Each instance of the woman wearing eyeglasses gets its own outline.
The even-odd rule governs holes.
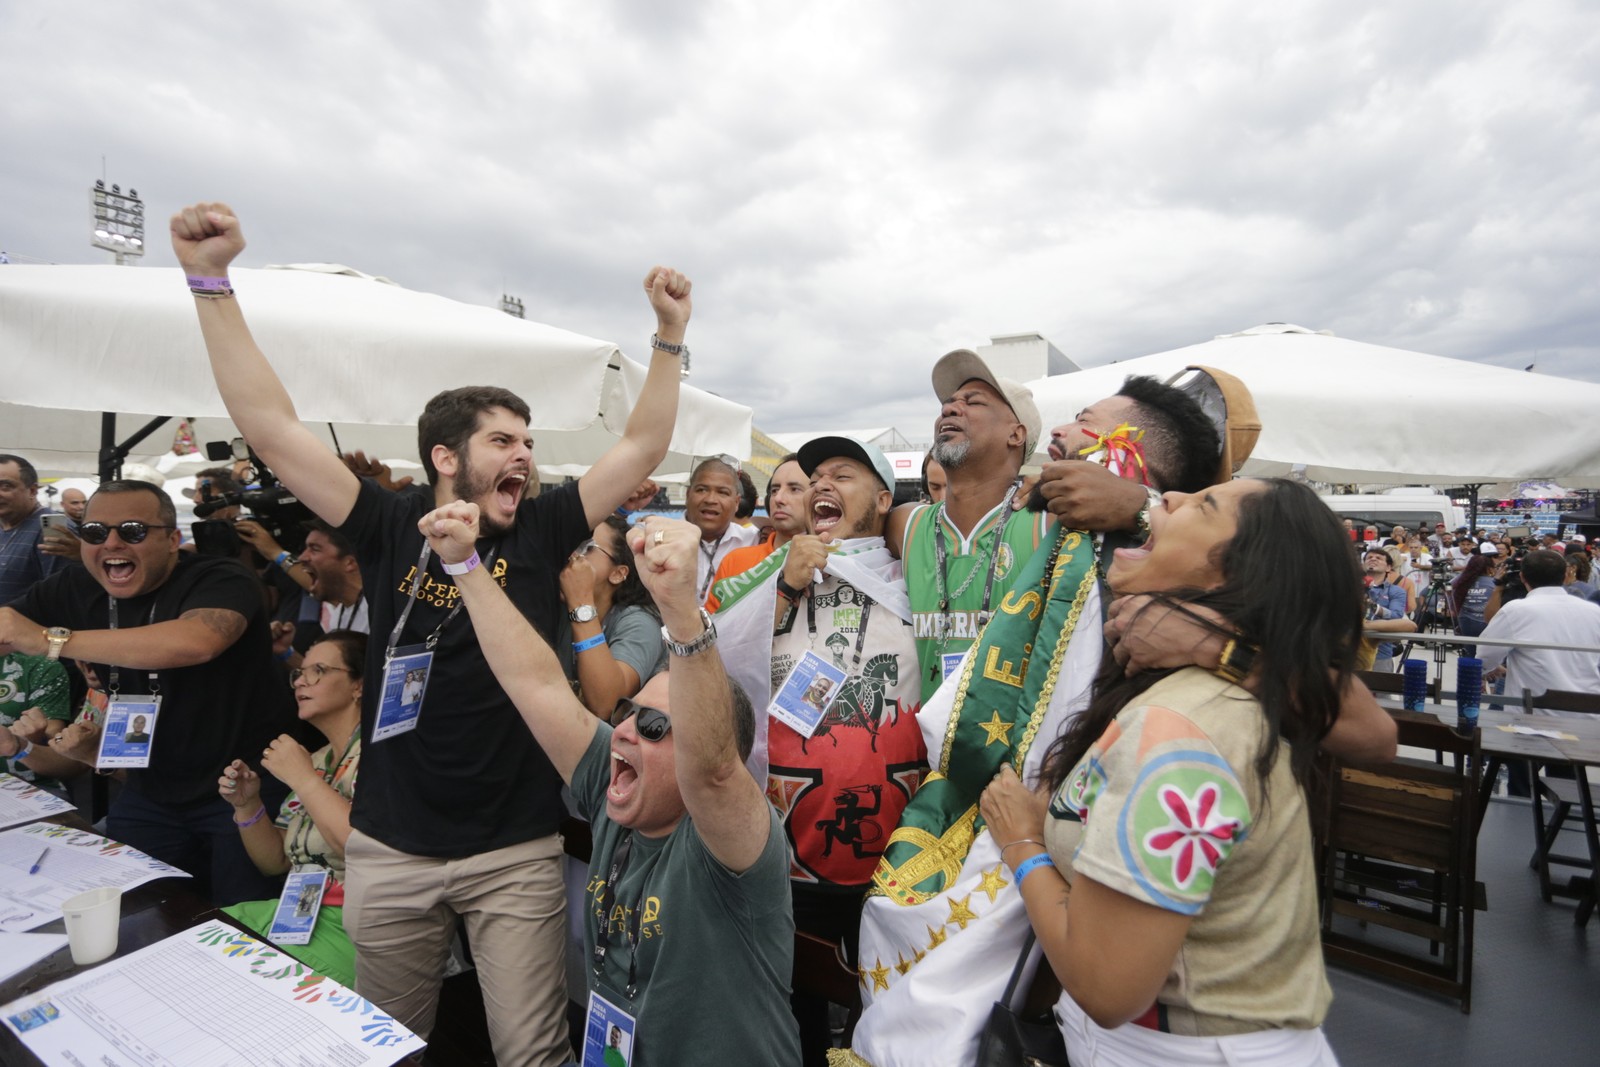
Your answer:
[[[624,540],[629,526],[621,517],[610,516],[594,530],[592,538],[578,547],[559,576],[569,621],[569,633],[558,636],[556,647],[564,672],[578,683],[580,699],[596,717],[607,719],[622,699],[635,695],[650,678],[666,667],[667,653],[660,634],[661,621],[652,599],[634,569]]]
[[[283,949],[342,984],[353,987],[355,950],[342,924],[344,845],[350,833],[349,815],[360,757],[360,710],[367,639],[365,634],[344,630],[327,633],[307,650],[300,667],[290,672],[299,718],[315,726],[329,742],[312,754],[286,733],[270,743],[261,758],[261,767],[292,789],[273,820],[260,799],[261,780],[243,760],[234,759],[218,780],[219,793],[235,807],[234,820],[250,858],[264,875],[278,875],[311,867],[329,870],[330,877],[311,944]],[[254,930],[264,932],[271,926],[276,900],[242,902],[224,910]]]

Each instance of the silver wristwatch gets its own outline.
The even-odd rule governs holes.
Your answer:
[[[688,643],[680,643],[674,640],[665,624],[662,628],[662,635],[667,648],[672,655],[679,657],[687,657],[696,655],[714,646],[717,639],[716,631],[710,614],[702,607],[700,611],[701,620],[704,626],[703,632]]]
[[[570,621],[578,623],[594,621],[598,616],[596,608],[592,605],[582,605],[576,608],[569,609],[568,613]]]

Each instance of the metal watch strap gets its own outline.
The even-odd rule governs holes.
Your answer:
[[[661,340],[657,334],[652,334],[650,344],[653,349],[672,355],[687,355],[689,351],[687,345],[683,343],[671,343]]]
[[[709,613],[702,607],[699,612],[704,628],[703,632],[688,643],[676,642],[664,624],[662,627],[662,635],[668,651],[674,656],[685,657],[696,655],[712,647],[716,642],[717,636],[714,624]]]

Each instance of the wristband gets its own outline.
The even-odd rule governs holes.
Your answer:
[[[5,758],[15,761],[24,759],[29,756],[35,747],[31,741],[19,739],[20,747],[10,756]]]
[[[603,632],[581,641],[577,641],[572,644],[572,649],[574,653],[580,653],[606,643],[606,636]]]
[[[214,299],[232,296],[234,292],[229,277],[187,276],[186,279],[191,291],[194,295]]]
[[[261,820],[266,815],[266,809],[263,804],[254,815],[248,820],[241,822],[236,819],[234,821],[235,825],[241,829],[248,828]]]
[[[292,647],[281,652],[275,654],[275,658],[280,662],[288,662],[294,654],[294,650]]]
[[[803,591],[796,589],[788,584],[780,571],[775,584],[778,595],[795,604],[804,595]]]
[[[1020,887],[1025,877],[1035,869],[1042,866],[1055,867],[1054,861],[1048,853],[1041,853],[1030,857],[1018,864],[1014,871],[1014,882]]]
[[[459,563],[443,563],[444,572],[451,575],[463,575],[479,567],[481,563],[478,553],[474,550],[471,556]]]
[[[286,550],[282,550],[274,559],[274,564],[282,570],[286,570],[290,567],[296,565],[298,561]]]

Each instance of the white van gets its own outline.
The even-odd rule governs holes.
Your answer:
[[[1467,525],[1466,513],[1445,495],[1426,488],[1407,487],[1379,494],[1322,495],[1322,499],[1341,519],[1348,518],[1358,530],[1367,525],[1377,526],[1381,536],[1387,536],[1395,526],[1403,526],[1409,531],[1422,531],[1427,534],[1433,533],[1437,524],[1443,522],[1450,533]]]

